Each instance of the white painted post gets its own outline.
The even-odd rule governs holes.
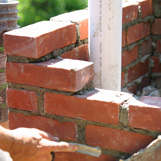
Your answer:
[[[94,68],[95,74],[94,83],[95,87],[112,90],[120,91],[121,89],[121,61],[122,39],[122,0],[88,0],[89,14],[90,14],[89,19],[89,45],[90,61],[94,62]]]

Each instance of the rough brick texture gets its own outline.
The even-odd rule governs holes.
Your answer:
[[[152,33],[155,34],[161,34],[161,19],[155,19],[154,23],[152,25]]]
[[[80,60],[89,61],[89,55],[88,48],[88,44],[84,44],[80,46],[73,49],[73,50],[66,52],[60,56],[63,58],[74,59]]]
[[[153,62],[152,72],[156,73],[160,73],[161,71],[161,64],[159,60],[159,57],[152,56],[151,58]]]
[[[81,41],[82,40],[87,39],[88,37],[88,10],[78,10],[80,11],[76,11],[64,14],[54,17],[51,18],[50,21],[60,22],[62,21],[66,21],[75,23],[78,27],[78,33],[77,33]]]
[[[59,94],[49,93],[45,93],[45,99],[44,97],[45,106],[45,112],[54,114],[64,116],[75,118],[81,118],[87,120],[101,122],[105,123],[118,124],[119,114],[119,107],[122,102],[130,97],[130,95],[122,93],[116,93],[112,91],[102,90],[97,89],[99,90],[92,91],[84,95],[76,96],[67,96]]]
[[[148,58],[145,62],[137,64],[137,65],[129,69],[128,74],[128,82],[131,82],[136,79],[144,75],[149,72],[149,62]],[[140,70],[141,69],[143,70]]]
[[[139,134],[116,129],[112,129],[107,127],[103,127],[90,125],[86,127],[86,140],[87,144],[95,146],[100,146],[105,148],[110,149],[116,150],[129,153],[133,153],[136,152],[141,149],[146,147],[153,139],[152,137]]]
[[[5,52],[7,55],[11,55],[22,56],[30,58],[38,58],[48,54],[49,53],[56,49],[65,47],[72,44],[76,42],[76,25],[68,22],[64,23],[59,22],[43,21],[19,29],[8,32],[4,34],[4,42]]]
[[[130,44],[135,42],[149,35],[150,35],[150,23],[141,23],[137,24],[129,28],[127,32],[127,44]]]
[[[23,63],[9,63],[9,61],[6,65],[6,71],[7,81],[22,84],[24,84],[53,89],[65,91],[69,91],[74,92],[79,90],[83,88],[86,84],[92,80],[93,76],[93,63],[83,61],[66,59],[61,60],[53,59],[52,60],[40,63],[27,64]]]
[[[137,19],[138,15],[138,4],[134,2],[130,2],[130,0],[128,3],[124,3],[123,14],[123,24]]]
[[[20,127],[37,128],[41,130],[43,130],[52,134],[53,135],[58,137],[63,140],[67,140],[76,141],[77,139],[77,124],[72,122],[60,122],[56,120],[43,117],[39,116],[29,116],[21,114],[11,113],[9,115],[10,124],[10,128],[13,129]]]
[[[7,91],[7,99],[8,101],[7,106],[9,107],[25,110],[33,111],[37,111],[37,99],[36,92],[31,91],[17,90],[8,88]]]
[[[144,97],[139,100],[141,101],[132,100],[129,105],[129,126],[142,129],[148,129],[157,131],[161,131],[161,124],[160,120],[161,116],[161,98],[159,97]]]
[[[157,39],[157,44],[156,51],[157,53],[161,53],[161,39],[159,39],[158,41]]]
[[[122,53],[122,67],[126,66],[127,65],[128,65],[134,61],[138,58],[138,46],[136,46],[131,50],[130,51],[124,50]]]

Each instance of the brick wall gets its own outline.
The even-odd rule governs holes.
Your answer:
[[[161,133],[161,125],[160,121],[161,113],[161,98],[157,97],[144,97],[139,101],[134,99],[131,94],[100,89],[94,89],[92,82],[94,76],[93,67],[93,63],[89,62],[88,47],[88,29],[87,10],[83,10],[58,16],[51,19],[51,21],[43,21],[17,30],[11,31],[5,34],[4,39],[5,52],[8,58],[6,66],[6,75],[8,84],[7,95],[7,104],[10,110],[9,114],[10,128],[13,129],[19,127],[27,127],[38,128],[57,136],[62,140],[96,146],[100,146],[102,150],[102,155],[98,158],[75,153],[56,153],[56,161],[72,161],[76,160],[81,161],[115,161],[121,158],[127,158],[133,153],[145,147]],[[160,82],[160,65],[159,61],[160,45],[160,29],[158,23],[160,23],[160,18],[153,13],[153,2],[154,4],[154,11],[156,10],[155,6],[159,6],[161,2],[148,0],[130,4],[126,4],[123,8],[123,22],[122,83],[123,90],[127,89],[135,93],[137,89],[141,89],[145,86],[149,84],[151,80]]]

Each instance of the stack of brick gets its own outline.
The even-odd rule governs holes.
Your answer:
[[[161,124],[160,120],[161,114],[161,105],[155,103],[161,101],[161,98],[154,98],[154,102],[146,102],[149,98],[139,101],[135,100],[130,94],[125,93],[93,88],[92,83],[94,74],[93,69],[93,63],[87,61],[88,57],[87,41],[88,35],[87,28],[88,24],[87,17],[87,10],[71,13],[74,15],[80,15],[81,19],[77,19],[63,18],[64,15],[53,19],[50,21],[44,21],[16,30],[6,33],[4,39],[5,52],[8,58],[6,68],[6,74],[8,83],[7,96],[7,104],[10,110],[9,114],[10,128],[13,129],[19,127],[23,127],[38,128],[54,135],[65,141],[74,142],[95,146],[100,146],[102,150],[102,155],[98,158],[76,153],[56,153],[56,161],[115,161],[119,158],[127,158],[132,154],[145,147],[161,133]],[[134,43],[136,50],[150,41],[149,33],[141,36],[143,40],[145,35],[147,41],[135,40],[143,42],[139,47]],[[146,23],[140,23],[134,27],[143,29],[150,25]],[[139,63],[139,67],[143,68],[142,64],[146,64],[149,58],[149,54],[143,63]],[[131,69],[139,69],[135,67]],[[144,74],[146,75],[147,70]]]
[[[122,56],[122,86],[123,90],[127,89],[131,92],[135,94],[137,90],[141,91],[143,88],[151,83],[150,78],[150,68],[149,64],[150,58],[152,54],[152,46],[151,29],[151,25],[154,20],[153,11],[153,0],[142,0],[138,1],[132,1],[126,2],[124,3],[123,12],[123,36],[122,45],[123,49]]]

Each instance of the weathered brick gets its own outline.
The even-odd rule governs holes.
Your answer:
[[[0,69],[1,69],[5,68],[6,60],[7,59],[5,54],[3,53],[1,54],[0,55]]]
[[[143,134],[134,133],[117,129],[114,129],[106,127],[96,126],[92,125],[88,125],[86,128],[86,143],[93,146],[99,146],[108,149],[117,150],[123,152],[132,153],[136,152],[141,149],[146,147],[153,139],[151,136],[141,135]]]
[[[38,58],[50,53],[51,52],[56,49],[65,47],[76,42],[76,25],[68,22],[56,22],[46,21],[42,21],[37,23],[24,27],[20,29],[10,31],[4,34],[4,42],[5,52],[7,55],[11,55],[22,56],[30,58]]]
[[[125,47],[126,45],[126,34],[124,29],[122,32],[122,47]]]
[[[91,156],[78,153],[62,153],[58,152],[60,153],[55,153],[55,161],[117,161],[118,159],[112,156],[103,154],[98,158],[97,157],[93,157]]]
[[[153,14],[153,0],[145,0],[147,1],[143,0],[139,3],[139,4],[141,8],[141,17],[145,17]]]
[[[16,83],[23,84],[31,85],[41,87],[58,90],[75,92],[81,89],[89,82],[93,79],[93,63],[84,61],[67,59],[59,60],[57,59],[53,59],[48,61],[39,63],[26,64],[22,63],[11,63],[7,62],[6,67],[6,71],[7,81]]]
[[[66,58],[73,59],[81,60],[88,61],[89,59],[88,44],[83,44],[85,45],[82,45],[73,49],[73,50],[67,52],[61,55],[62,58]]]
[[[123,3],[123,24],[137,19],[138,15],[138,4],[133,1],[134,2],[129,2],[131,1]]]
[[[160,122],[161,114],[161,98],[159,97],[152,97],[146,96],[142,98],[141,97],[140,101],[135,100],[131,100],[129,103],[129,126],[142,129],[146,129],[150,130],[161,131],[161,120]]]
[[[86,10],[80,10],[76,11],[63,14],[59,15],[60,16],[53,17],[49,20],[52,21],[63,21],[63,22],[65,21],[72,22],[76,24],[77,24],[78,28],[78,35],[81,41],[82,40],[87,39],[88,37],[88,10],[84,9]]]
[[[10,107],[24,110],[33,111],[37,111],[37,99],[36,92],[31,91],[19,90],[8,88],[7,91],[7,103],[8,107]]]
[[[137,24],[128,28],[127,35],[127,43],[128,45],[137,41],[149,35],[150,35],[150,23],[141,23]]]
[[[122,67],[126,66],[127,65],[128,65],[134,61],[138,58],[138,46],[136,46],[131,50],[130,51],[124,50],[122,53]]]
[[[156,51],[157,53],[161,53],[161,39],[159,39],[158,41],[157,39],[157,44]]]
[[[152,25],[152,33],[155,34],[161,34],[161,19],[158,18],[157,20],[156,18]]]
[[[129,83],[144,75],[149,72],[149,60],[148,58],[145,62],[141,63],[141,62],[136,65],[128,70],[128,81]]]
[[[161,63],[159,61],[159,57],[152,56],[151,59],[153,60],[154,64],[154,66],[152,68],[152,72],[156,73],[160,73],[161,71]]]
[[[143,55],[148,54],[152,52],[152,42],[151,38],[149,39],[144,41],[143,44],[140,45],[141,49],[141,54]]]
[[[76,141],[77,139],[77,124],[73,122],[61,122],[61,123],[56,120],[47,118],[46,117],[36,116],[29,116],[18,113],[9,113],[9,125],[11,129],[14,129],[19,127],[36,128],[47,132],[53,135],[54,136],[58,137],[62,140],[67,140]]]
[[[52,93],[45,93],[44,102],[44,104],[45,112],[54,114],[64,116],[75,118],[81,118],[87,120],[100,122],[107,123],[116,124],[118,123],[119,115],[119,107],[122,102],[129,97],[131,97],[131,95],[126,94],[112,91],[96,89],[86,94],[82,95],[68,96],[60,94]]]

